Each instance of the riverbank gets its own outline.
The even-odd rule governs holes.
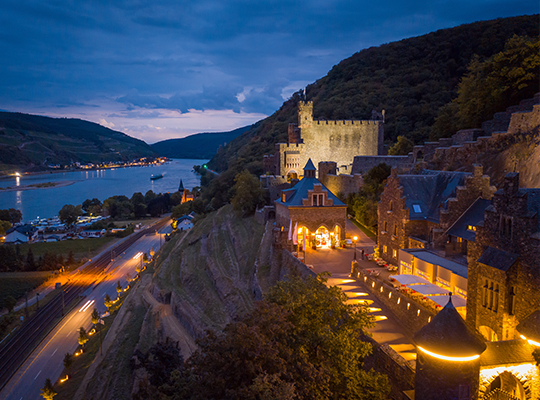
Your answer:
[[[11,187],[0,188],[0,192],[21,191],[40,189],[45,189],[63,187],[72,185],[80,180],[70,180],[72,181],[50,182],[41,183]]]

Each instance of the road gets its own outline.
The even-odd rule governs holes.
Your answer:
[[[387,344],[391,347],[407,361],[416,359],[416,353],[412,339],[391,312],[371,294],[363,282],[350,279],[351,263],[354,257],[355,249],[354,247],[342,249],[321,249],[315,250],[307,249],[306,264],[313,265],[313,272],[320,273],[326,271],[332,274],[327,283],[331,286],[338,286],[349,296],[349,302],[359,304],[365,304],[369,306],[370,310],[376,321],[375,327],[368,330],[379,344]],[[357,258],[360,268],[375,270],[380,269],[375,262],[361,259],[361,249],[367,254],[372,254],[376,244],[359,229],[348,220],[347,225],[347,236],[358,236],[356,247]]]
[[[132,278],[136,276],[136,266],[141,263],[141,258],[133,259],[138,252],[149,253],[151,246],[156,252],[165,241],[164,236],[166,228],[158,234],[150,234],[142,237],[123,253],[117,256],[112,264],[106,270],[106,274],[100,283],[86,291],[86,295],[74,309],[66,315],[63,319],[42,342],[11,379],[0,393],[0,399],[13,400],[41,400],[40,391],[47,377],[54,383],[59,377],[63,369],[63,358],[66,353],[74,353],[78,345],[78,331],[80,327],[90,330],[92,324],[90,316],[95,306],[101,314],[106,311],[103,300],[106,293],[114,300],[117,296],[116,288],[118,280],[125,289],[128,275]],[[95,302],[87,308],[83,307],[91,301]]]

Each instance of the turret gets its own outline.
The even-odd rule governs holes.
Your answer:
[[[425,400],[478,399],[480,363],[480,356],[486,349],[486,345],[480,335],[468,327],[453,305],[450,295],[447,305],[426,325],[416,333],[414,337],[417,347],[415,398]]]
[[[304,178],[315,178],[316,169],[311,159],[311,157],[306,164],[304,168]]]

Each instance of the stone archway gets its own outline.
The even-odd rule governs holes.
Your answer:
[[[506,397],[509,399],[524,400],[528,400],[523,385],[510,371],[504,371],[494,379],[490,384],[485,394],[484,395],[484,399],[499,398],[504,398],[495,396],[496,395],[503,394],[513,396],[511,397]]]
[[[482,334],[487,341],[498,341],[498,336],[496,332],[488,326],[483,325],[478,328],[480,333]]]
[[[291,180],[296,179],[298,179],[298,174],[295,170],[291,170],[287,172],[286,176],[287,178],[287,182],[291,182]]]

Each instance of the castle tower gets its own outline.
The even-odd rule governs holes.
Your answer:
[[[298,104],[298,125],[300,129],[311,126],[313,119],[313,102],[311,101],[305,102],[301,100]]]
[[[486,350],[486,345],[480,335],[470,329],[452,304],[450,295],[449,303],[432,319],[432,321],[417,332],[414,337],[417,347],[415,398],[425,400],[474,400],[478,399],[480,364],[480,355]]]

